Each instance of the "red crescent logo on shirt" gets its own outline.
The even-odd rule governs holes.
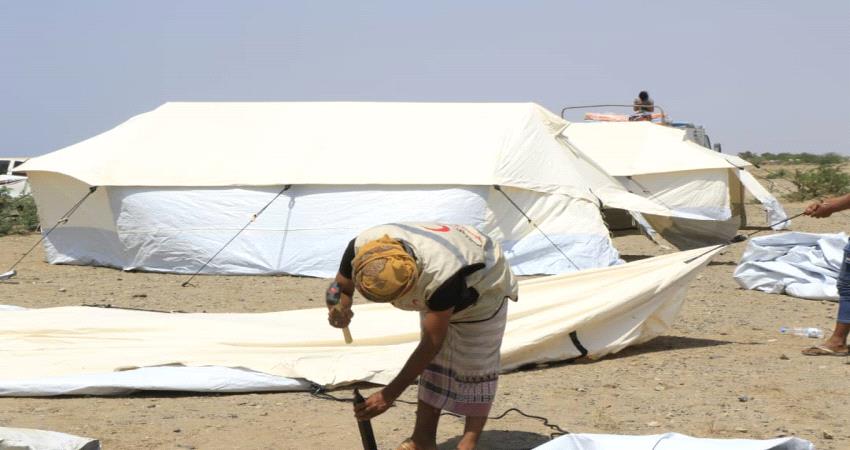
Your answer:
[[[450,230],[448,226],[443,225],[438,228],[424,227],[422,228],[424,228],[431,231],[440,232],[447,232]]]

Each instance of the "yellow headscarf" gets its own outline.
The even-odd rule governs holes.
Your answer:
[[[375,302],[390,302],[400,297],[409,291],[415,284],[418,278],[418,269],[414,258],[407,253],[400,242],[385,235],[382,238],[367,242],[358,249],[352,262],[355,285],[364,297]]]

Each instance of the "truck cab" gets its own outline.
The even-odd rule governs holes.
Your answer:
[[[4,189],[6,193],[14,197],[19,197],[28,194],[30,191],[28,180],[25,173],[15,171],[15,168],[24,163],[29,158],[19,157],[0,157],[0,189]]]
[[[714,144],[713,147],[709,137],[706,133],[704,127],[686,122],[672,122],[668,125],[675,128],[682,129],[686,133],[685,138],[706,148],[714,150],[718,152],[722,152],[721,145],[718,143]]]

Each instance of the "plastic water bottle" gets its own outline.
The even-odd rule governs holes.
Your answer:
[[[791,334],[799,336],[803,336],[811,338],[821,338],[824,336],[824,332],[822,329],[815,327],[782,327],[778,330],[784,334]]]

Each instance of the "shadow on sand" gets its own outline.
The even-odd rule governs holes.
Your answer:
[[[631,357],[658,352],[674,350],[701,348],[732,344],[756,344],[754,343],[747,343],[708,339],[692,338],[680,336],[659,336],[648,342],[635,346],[629,347],[615,354],[606,355],[603,359],[607,360]],[[589,358],[578,358],[569,360],[542,364],[534,364],[518,368],[518,370],[537,370],[571,364],[591,364],[597,361]]]
[[[627,255],[621,254],[619,257],[628,263],[650,258],[654,255]],[[735,261],[711,261],[707,264],[710,266],[715,266],[719,265],[728,266],[737,266],[739,262]]]
[[[653,255],[637,255],[619,254],[620,258],[624,260],[624,261],[628,263],[641,260],[643,259],[647,259],[653,257]]]
[[[629,347],[615,354],[606,356],[605,359],[611,359],[624,358],[663,351],[702,348],[731,344],[735,342],[723,340],[705,339],[680,336],[659,336],[648,342],[635,346]]]
[[[739,262],[735,261],[710,261],[707,266],[715,266],[719,265],[730,266],[737,266]]]
[[[531,449],[541,445],[549,441],[549,437],[535,433],[520,431],[512,431],[484,430],[481,435],[477,448],[492,450],[510,450]],[[438,450],[455,450],[462,436],[457,436],[446,441],[438,445]]]

